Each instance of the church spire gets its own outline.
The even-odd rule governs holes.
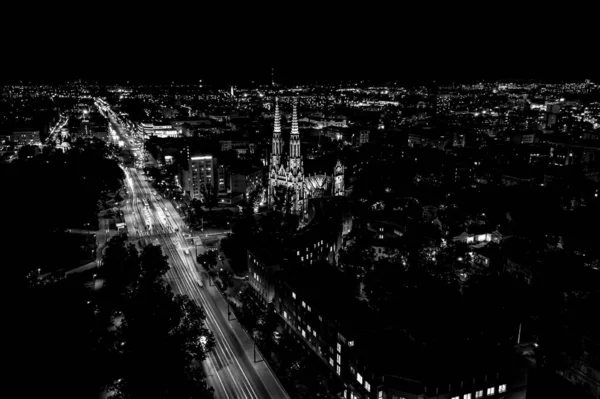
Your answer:
[[[290,141],[289,158],[300,158],[300,140],[298,124],[297,107],[297,101],[294,101],[293,105],[292,120],[292,127],[290,135]]]
[[[274,125],[274,133],[281,133],[281,120],[279,108],[278,99],[276,96],[275,102],[275,106]]]
[[[292,127],[291,134],[294,135],[299,135],[298,125],[297,110],[297,101],[295,100],[293,104],[292,123]]]

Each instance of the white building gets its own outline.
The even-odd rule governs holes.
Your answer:
[[[180,132],[176,129],[170,124],[159,124],[155,125],[154,123],[141,123],[141,125],[144,135],[149,136],[155,136],[163,138],[168,137],[178,137]]]

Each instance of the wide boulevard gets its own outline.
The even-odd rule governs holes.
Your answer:
[[[159,244],[169,259],[171,267],[166,277],[175,293],[187,295],[202,306],[207,316],[206,323],[215,336],[216,346],[204,363],[208,382],[215,390],[215,398],[256,398],[288,398],[287,394],[266,364],[257,352],[255,363],[253,342],[236,320],[229,321],[227,303],[215,286],[210,283],[208,274],[196,262],[190,249],[191,244],[184,236],[184,224],[170,201],[166,201],[158,196],[149,185],[142,172],[134,168],[125,168],[129,194],[124,209],[125,218],[130,238],[144,244]],[[131,144],[127,133],[114,117],[110,116],[112,126],[127,146]]]

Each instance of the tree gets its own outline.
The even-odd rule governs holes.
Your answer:
[[[112,366],[105,363],[106,351],[102,339],[106,325],[94,314],[97,304],[91,301],[86,289],[79,283],[68,280],[61,280],[33,286],[22,292],[15,317],[10,319],[15,322],[14,331],[9,331],[9,339],[12,346],[7,352],[8,356],[6,360],[11,362],[8,378],[20,387],[20,395],[27,398],[40,396],[48,389],[61,393],[62,398],[97,397],[105,380],[106,372]],[[31,385],[31,373],[36,373],[38,383]],[[15,358],[10,358],[14,352]]]
[[[191,224],[196,224],[201,223],[204,215],[204,210],[201,202],[196,198],[192,198],[190,205],[187,209],[188,211],[188,222]]]
[[[354,281],[354,285],[356,289],[356,294],[361,295],[360,286],[368,272],[373,268],[375,261],[375,254],[373,249],[364,235],[359,235],[351,245],[340,249],[338,261],[340,267],[346,276]]]
[[[229,259],[232,267],[236,272],[240,272],[246,269],[246,251],[251,245],[257,242],[257,237],[258,229],[256,221],[252,212],[246,209],[234,220],[232,228],[232,233],[220,241],[220,245],[221,249]]]
[[[265,190],[262,184],[258,184],[255,189],[251,191],[248,195],[246,202],[253,208],[251,209],[258,209],[260,205],[265,199]]]
[[[170,267],[168,263],[168,257],[164,255],[160,246],[156,245],[148,245],[142,248],[140,256],[140,278],[139,282],[149,281],[154,283],[157,282],[162,281],[163,276],[166,274]]]
[[[202,307],[186,296],[174,295],[163,278],[168,268],[167,258],[163,255],[160,247],[150,245],[143,248],[140,255],[140,274],[134,288],[125,292],[122,310],[122,320],[115,333],[119,350],[109,390],[120,392],[121,397],[136,398],[179,398],[184,397],[205,398],[212,397],[212,389],[207,386],[201,363],[215,346],[214,337],[205,324],[206,316]]]
[[[272,200],[274,210],[282,213],[288,215],[294,210],[295,200],[296,193],[294,187],[280,185],[275,187]]]
[[[140,261],[138,252],[133,244],[126,244],[124,239],[120,236],[116,236],[109,241],[103,256],[103,269],[106,273],[106,276],[117,289],[121,289],[126,285],[136,280],[140,273]]]
[[[203,199],[203,203],[209,210],[214,207],[218,204],[218,186],[213,186],[211,183],[201,185],[201,192]]]
[[[203,265],[206,269],[210,269],[216,266],[217,264],[217,251],[210,250],[198,255],[197,257],[197,261],[198,263]]]

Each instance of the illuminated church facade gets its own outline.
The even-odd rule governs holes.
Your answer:
[[[274,195],[282,188],[293,188],[292,212],[304,218],[308,210],[307,204],[309,199],[314,198],[344,195],[344,167],[339,158],[331,171],[323,173],[305,174],[303,158],[301,152],[301,143],[298,125],[297,102],[293,103],[292,122],[288,153],[284,154],[284,142],[281,132],[281,119],[278,101],[276,98],[275,108],[274,127],[272,142],[272,150],[270,159],[268,179],[268,193],[269,207],[273,206]]]

